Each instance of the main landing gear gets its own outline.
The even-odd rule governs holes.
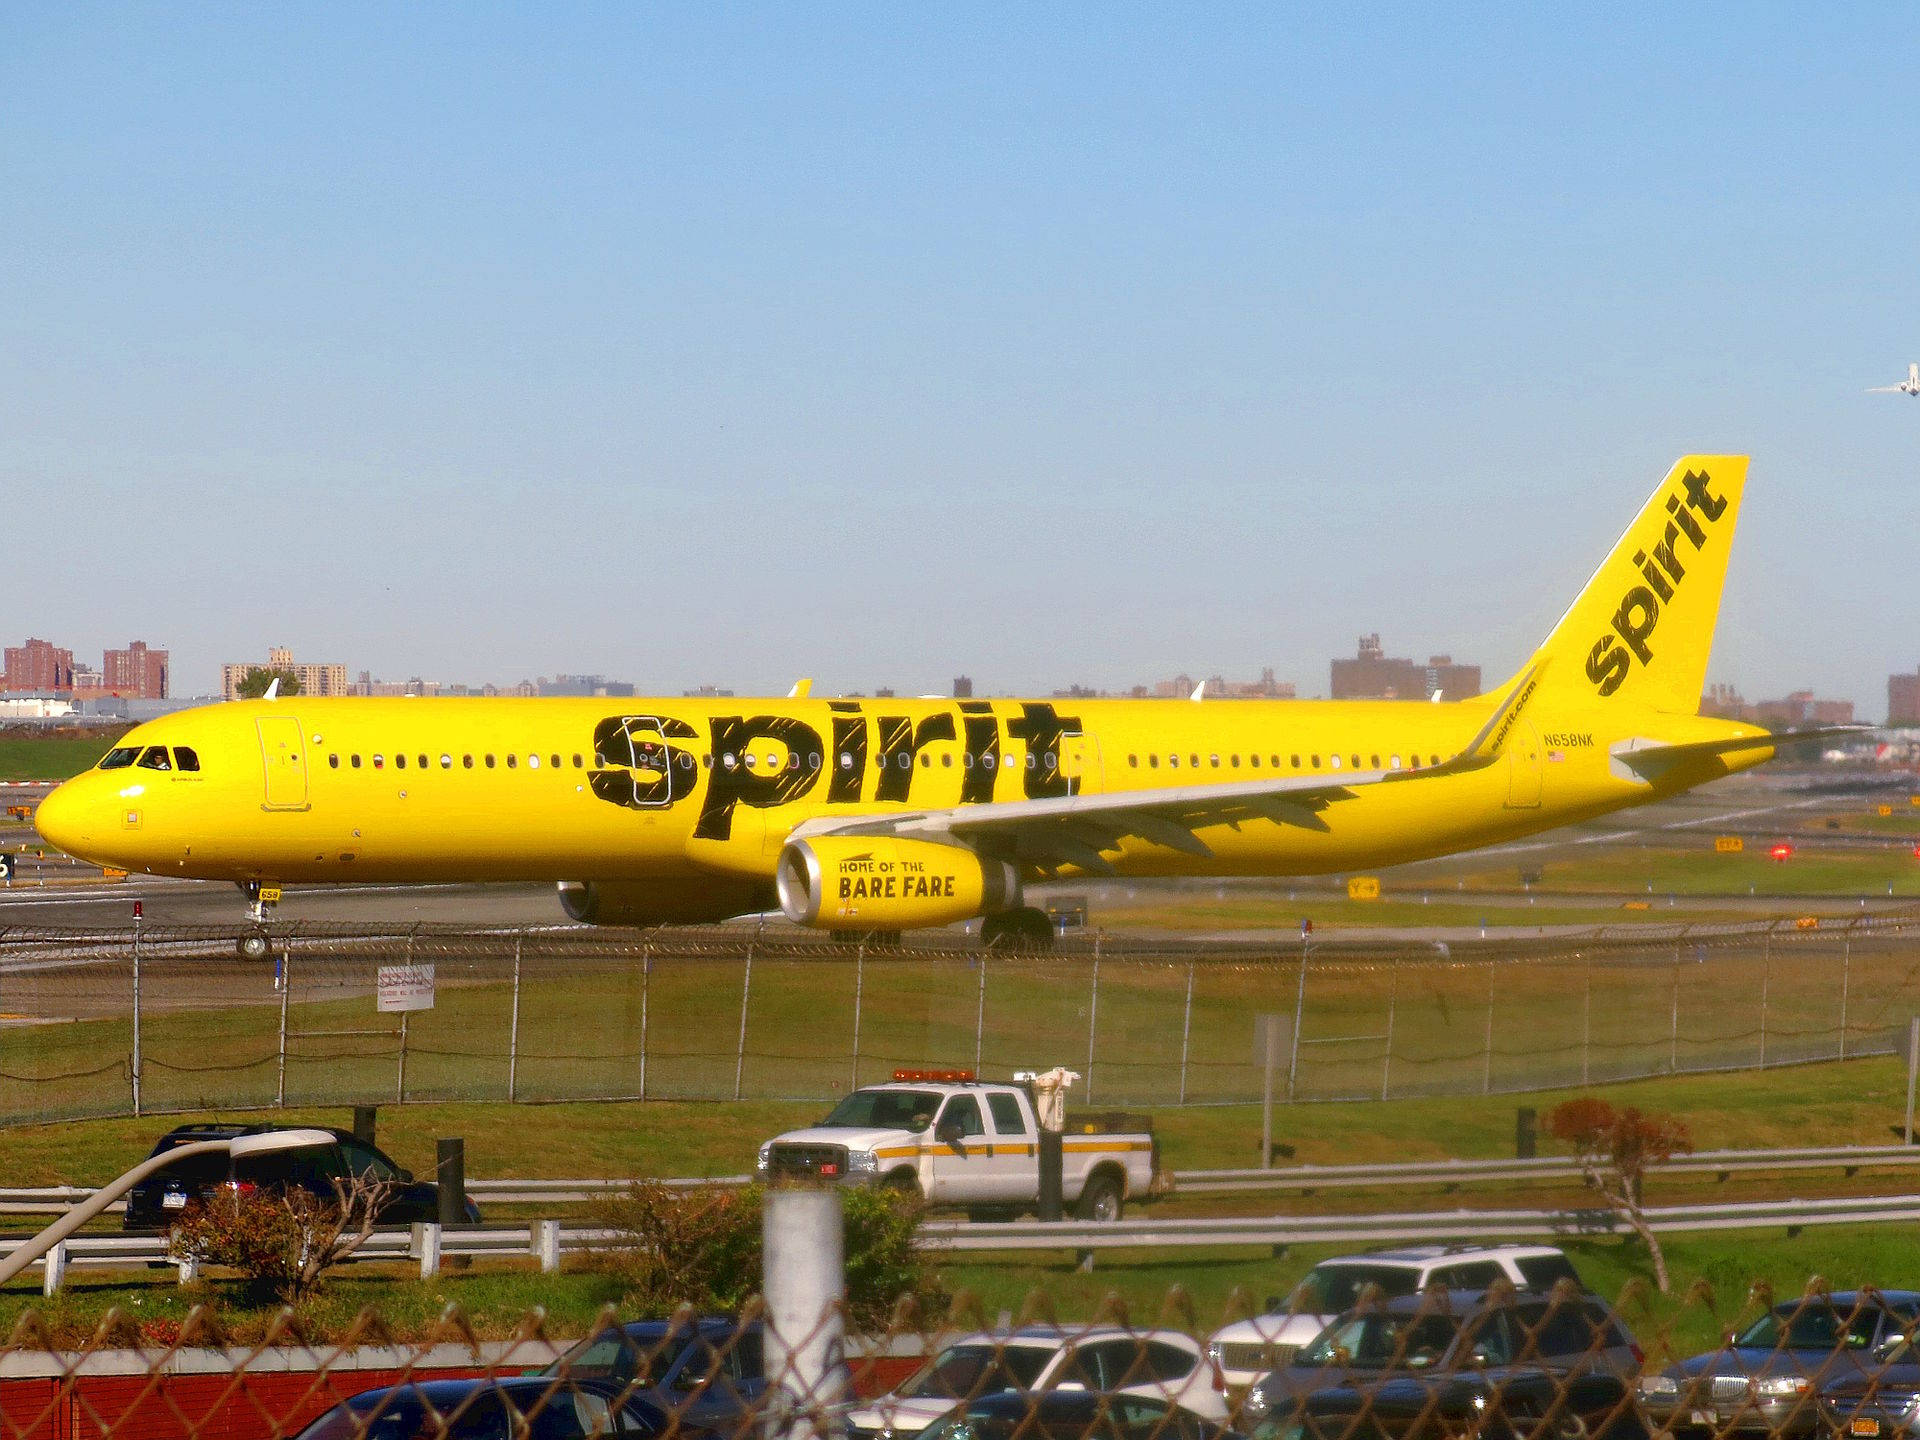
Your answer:
[[[983,917],[980,933],[981,943],[987,949],[1045,952],[1053,948],[1055,933],[1050,919],[1044,911],[1034,907],[1024,907]]]

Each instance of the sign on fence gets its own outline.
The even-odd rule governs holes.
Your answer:
[[[380,1012],[400,1012],[433,1009],[435,978],[433,964],[378,966],[376,983],[377,1007]]]

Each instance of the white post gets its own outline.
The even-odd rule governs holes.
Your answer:
[[[1183,1012],[1182,1046],[1179,1087],[1179,1104],[1185,1105],[1187,1098],[1193,991],[1195,975],[1195,962],[1190,959],[1188,967]]]
[[[742,997],[739,1022],[735,1077],[732,1098],[737,1102],[742,1096],[744,1061],[748,1022],[754,943],[750,940],[747,949],[744,968]]]
[[[132,1005],[131,1102],[134,1116],[139,1117],[142,1112],[142,1080],[141,983],[140,932],[136,923],[132,944]]]
[[[1903,1143],[1910,1146],[1913,1142],[1916,1083],[1916,1077],[1920,1075],[1920,1016],[1912,1016],[1909,1023],[1908,1067],[1904,1132]]]
[[[553,1274],[560,1270],[561,1244],[561,1224],[558,1220],[545,1219],[534,1222],[531,1233],[531,1250],[538,1260],[540,1273]]]
[[[44,1256],[43,1294],[50,1297],[56,1295],[63,1288],[68,1259],[68,1249],[65,1241],[60,1241],[51,1247]]]
[[[763,1244],[765,1301],[764,1367],[773,1404],[768,1407],[767,1435],[807,1440],[843,1433],[843,1422],[830,1410],[843,1396],[845,1271],[842,1198],[838,1188],[775,1188],[766,1193],[763,1209]]]
[[[277,960],[280,983],[280,997],[278,1023],[278,1044],[276,1086],[276,1105],[280,1108],[286,1107],[286,1077],[288,1050],[289,997],[291,988],[290,945],[284,945]]]
[[[410,1253],[419,1260],[421,1279],[430,1279],[437,1275],[440,1267],[441,1257],[442,1227],[434,1222],[414,1222],[411,1229]]]
[[[199,1257],[192,1255],[185,1255],[175,1260],[177,1284],[184,1286],[195,1282],[200,1278],[201,1264]]]
[[[859,1089],[859,1076],[864,969],[865,943],[863,939],[858,946],[856,954],[856,974],[853,1013],[852,1058],[852,1070],[849,1090]]]
[[[517,1100],[517,1067],[518,1033],[520,1025],[521,991],[521,978],[523,935],[516,929],[513,960],[509,1044],[508,1087],[508,1097],[510,1104]]]

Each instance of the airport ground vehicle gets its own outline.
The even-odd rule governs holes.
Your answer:
[[[710,1433],[678,1422],[640,1396],[621,1396],[618,1385],[596,1380],[558,1380],[540,1377],[424,1381],[366,1391],[339,1403],[302,1431],[297,1440],[482,1440],[598,1440],[602,1437],[686,1437],[690,1440],[706,1440]]]
[[[1296,1352],[1342,1314],[1354,1308],[1368,1285],[1377,1287],[1384,1299],[1414,1294],[1435,1283],[1447,1289],[1483,1289],[1502,1277],[1518,1288],[1545,1291],[1563,1277],[1579,1283],[1577,1272],[1558,1247],[1533,1245],[1489,1246],[1423,1245],[1331,1258],[1315,1265],[1288,1296],[1270,1298],[1264,1314],[1221,1328],[1209,1340],[1208,1354],[1224,1375],[1230,1397],[1237,1399],[1264,1374],[1288,1365]]]
[[[1180,1331],[1097,1327],[1077,1330],[1037,1325],[1013,1331],[971,1334],[945,1347],[891,1393],[876,1400],[848,1406],[844,1414],[853,1440],[890,1440],[918,1434],[961,1402],[971,1404],[1001,1391],[1033,1392],[1086,1391],[1139,1396],[1175,1404],[1198,1416],[1224,1423],[1227,1413],[1224,1392],[1197,1342]]]
[[[757,1164],[761,1175],[823,1177],[853,1184],[874,1184],[915,1191],[930,1205],[966,1207],[982,1218],[1034,1209],[1039,1193],[1038,1130],[1032,1104],[1024,1087],[977,1082],[969,1072],[900,1070],[892,1083],[861,1088],[846,1096],[818,1125],[781,1134],[761,1146]],[[1128,1197],[1149,1191],[1155,1168],[1155,1141],[1150,1133],[1091,1133],[1069,1129],[1062,1142],[1062,1198],[1083,1219],[1106,1221],[1120,1219]]]
[[[551,1377],[602,1380],[619,1386],[623,1394],[637,1394],[680,1422],[731,1435],[747,1424],[766,1385],[763,1367],[763,1329],[757,1322],[743,1326],[732,1317],[702,1316],[685,1325],[672,1320],[631,1322],[583,1339],[543,1372]]]
[[[335,1143],[324,1148],[276,1151],[231,1160],[219,1154],[193,1156],[155,1174],[128,1194],[123,1224],[128,1231],[166,1228],[189,1203],[209,1201],[222,1186],[233,1185],[243,1190],[299,1188],[326,1200],[335,1197],[334,1182],[368,1174],[395,1187],[379,1211],[379,1222],[396,1225],[438,1218],[438,1186],[416,1179],[377,1148],[343,1131],[330,1130]],[[155,1155],[195,1141],[258,1134],[292,1127],[267,1124],[205,1123],[179,1126],[163,1135],[150,1153]],[[477,1207],[468,1199],[466,1219],[473,1224],[482,1219]]]
[[[959,1404],[921,1433],[928,1440],[1238,1440],[1221,1422],[1207,1420],[1160,1399],[1131,1393],[1111,1395],[1079,1390],[1057,1390],[1043,1394],[1003,1391]]]
[[[1569,1433],[1561,1422],[1576,1418],[1584,1429],[1637,1420],[1630,1383],[1643,1359],[1630,1334],[1604,1303],[1566,1283],[1549,1294],[1521,1293],[1501,1284],[1490,1291],[1429,1291],[1363,1305],[1341,1316],[1295,1357],[1292,1365],[1265,1376],[1249,1390],[1241,1411],[1243,1424],[1259,1424],[1258,1434],[1312,1440],[1345,1435],[1365,1418],[1379,1433],[1404,1435],[1498,1412],[1524,1435],[1546,1420],[1551,1434]]]
[[[1876,1349],[1920,1326],[1920,1292],[1864,1289],[1801,1298],[1777,1305],[1718,1350],[1691,1357],[1639,1379],[1639,1402],[1650,1423],[1677,1433],[1807,1436],[1820,1428],[1819,1390],[1871,1372]]]

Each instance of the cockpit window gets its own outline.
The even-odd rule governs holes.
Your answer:
[[[192,748],[178,745],[174,749],[175,765],[178,770],[184,772],[198,772],[200,768],[197,752]]]
[[[115,747],[99,763],[98,769],[106,770],[125,768],[133,764],[140,752],[140,747]]]
[[[147,747],[138,762],[139,767],[159,771],[171,770],[172,764],[166,746],[155,745]]]

